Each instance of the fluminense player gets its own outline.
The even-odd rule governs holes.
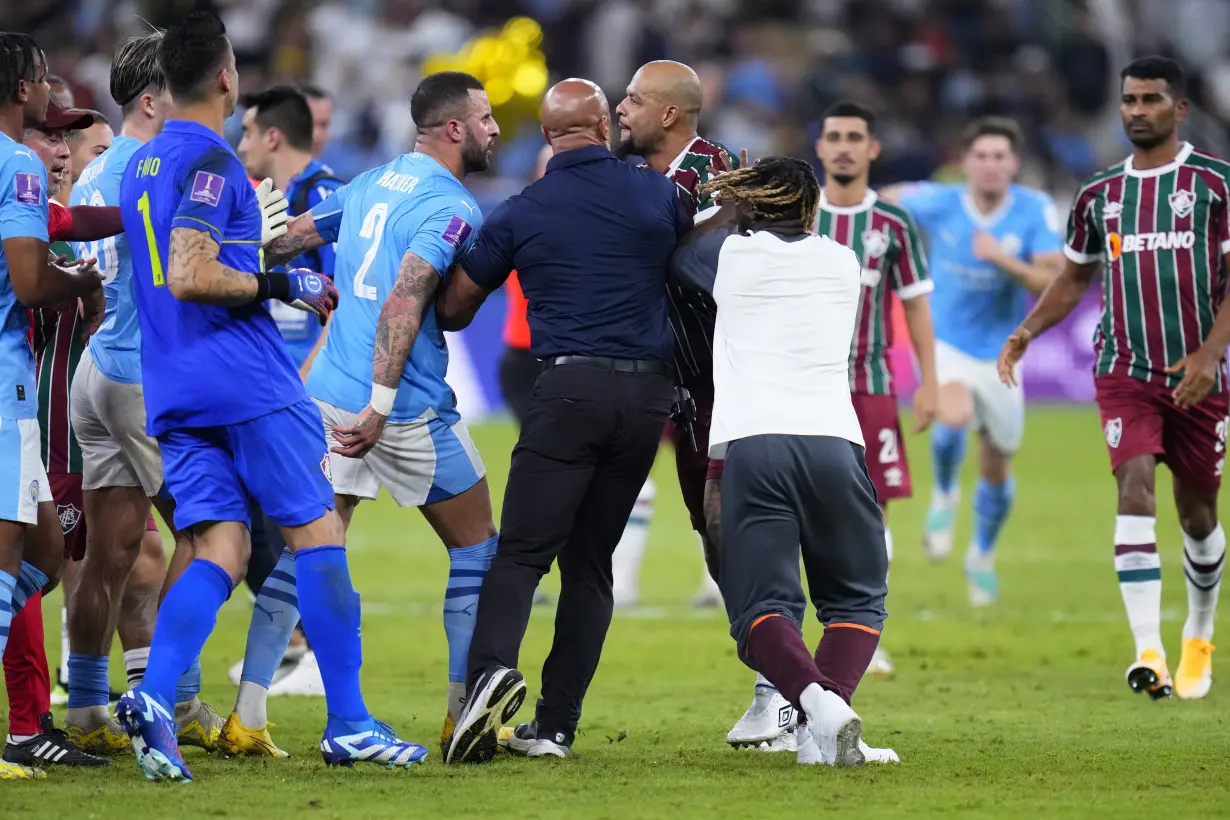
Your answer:
[[[0,318],[0,381],[7,385],[0,395],[0,463],[6,464],[0,488],[0,654],[4,653],[12,617],[37,591],[54,589],[64,565],[64,542],[58,527],[48,527],[44,537],[27,538],[27,529],[37,524],[41,513],[45,522],[57,520],[49,485],[40,456],[34,357],[27,337],[29,323],[27,308],[83,300],[85,332],[93,332],[101,321],[103,304],[100,275],[91,267],[73,273],[54,264],[48,255],[48,182],[45,164],[20,142],[26,129],[40,127],[46,120],[49,92],[46,56],[30,36],[5,32],[0,33]],[[43,776],[40,770],[0,761],[0,779],[29,779]]]
[[[998,579],[994,569],[994,547],[1011,509],[1015,488],[1010,465],[1023,437],[1024,397],[1020,387],[1000,384],[994,365],[1001,341],[1027,313],[1029,294],[1039,294],[1057,274],[1062,262],[1059,216],[1048,194],[1012,183],[1019,169],[1020,130],[1014,121],[988,117],[970,124],[964,135],[964,184],[914,183],[900,192],[899,200],[929,237],[929,269],[934,281],[935,355],[939,387],[937,421],[932,430],[933,492],[923,542],[933,561],[946,559],[953,547],[953,524],[960,493],[957,482],[970,426],[980,437],[979,477],[974,494],[974,532],[964,561],[971,606],[990,606],[998,601]]]
[[[487,168],[499,130],[481,82],[464,72],[441,72],[424,77],[410,103],[417,130],[415,150],[363,174],[290,224],[288,234],[270,245],[270,261],[277,262],[336,240],[335,282],[344,295],[328,329],[328,341],[315,360],[306,386],[323,414],[326,432],[336,441],[329,458],[338,510],[347,526],[360,500],[375,499],[383,486],[400,507],[419,507],[447,549],[451,568],[444,597],[444,625],[449,647],[449,686],[441,743],[446,745],[464,705],[466,667],[480,587],[498,542],[483,464],[457,409],[454,394],[445,381],[449,353],[434,310],[435,293],[446,281],[454,260],[472,245],[482,221],[481,211],[460,180]],[[278,564],[283,573],[293,573],[293,567]]]
[[[1227,541],[1218,517],[1218,494],[1223,475],[1229,408],[1223,359],[1230,340],[1230,312],[1223,304],[1230,253],[1230,164],[1199,151],[1179,139],[1178,130],[1188,111],[1182,68],[1169,58],[1145,57],[1122,69],[1120,113],[1133,152],[1126,160],[1088,179],[1078,192],[1069,216],[1063,272],[1003,347],[998,370],[1005,383],[1015,383],[1015,367],[1031,341],[1073,311],[1101,268],[1103,313],[1094,338],[1096,399],[1118,491],[1118,511],[1114,534],[1114,561],[1137,657],[1125,674],[1131,689],[1153,697],[1203,698],[1210,690],[1213,628]],[[1175,504],[1183,537],[1188,616],[1182,630],[1182,652],[1173,685],[1161,633],[1161,574],[1156,532],[1155,472],[1158,461],[1165,462],[1173,475]]]
[[[131,748],[127,738],[109,713],[109,653],[118,622],[140,610],[155,610],[166,572],[160,537],[149,534],[151,499],[167,522],[173,519],[174,505],[159,493],[163,483],[162,461],[156,441],[147,433],[129,233],[78,246],[79,255],[97,256],[103,273],[107,304],[106,317],[71,378],[73,432],[80,445],[84,516],[91,536],[78,587],[69,601],[70,645],[66,725],[70,735],[81,747],[100,754],[118,754]],[[72,197],[75,205],[119,209],[121,178],[136,151],[160,132],[172,105],[157,60],[160,32],[126,40],[117,50],[111,67],[110,90],[123,115],[120,133],[109,149],[83,169]],[[201,674],[198,659],[176,687],[175,710],[180,743],[213,749],[222,728],[222,719],[198,698]],[[143,629],[121,631],[129,687],[138,685],[147,665],[153,620]],[[177,532],[177,551],[191,548]]]
[[[320,747],[327,765],[378,764],[405,768],[427,756],[425,747],[400,741],[370,716],[360,690],[361,645],[359,600],[349,579],[342,521],[335,511],[320,413],[308,398],[264,301],[281,298],[326,318],[337,303],[337,292],[326,278],[306,271],[264,272],[261,247],[267,236],[259,201],[237,156],[220,135],[239,95],[235,57],[221,20],[210,12],[195,12],[168,28],[158,49],[158,62],[172,97],[173,110],[161,133],[134,153],[121,179],[120,205],[130,247],[141,340],[141,364],[148,433],[158,439],[167,489],[176,502],[175,525],[193,536],[195,558],[171,586],[161,604],[144,680],[117,703],[116,716],[131,738],[141,772],[150,780],[189,780],[192,776],[178,748],[171,711],[177,682],[198,656],[216,621],[216,614],[246,570],[250,497],[276,521],[296,558],[298,608],[321,665],[329,716]]]
[[[879,154],[874,112],[855,102],[839,102],[825,113],[815,151],[825,170],[825,185],[819,199],[817,232],[853,249],[862,264],[862,289],[851,352],[850,377],[852,398],[866,444],[867,464],[885,519],[886,550],[891,563],[894,545],[887,518],[888,501],[910,498],[912,491],[892,375],[886,356],[892,344],[891,301],[893,294],[900,300],[921,375],[921,383],[914,396],[915,433],[925,430],[935,417],[938,390],[935,366],[935,344],[929,298],[934,286],[928,276],[922,241],[912,219],[903,208],[884,201],[868,185],[871,164]],[[867,671],[872,674],[892,674],[893,668],[887,653],[878,646]]]

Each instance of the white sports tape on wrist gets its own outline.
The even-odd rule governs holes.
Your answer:
[[[385,416],[389,416],[393,407],[397,393],[397,388],[389,387],[373,383],[369,405],[379,414]]]

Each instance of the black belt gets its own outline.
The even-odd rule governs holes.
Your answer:
[[[544,359],[544,368],[550,368],[565,365],[581,365],[611,370],[616,372],[653,374],[660,375],[671,375],[673,371],[669,364],[657,360],[637,359],[625,359],[609,357],[576,355],[561,355]]]

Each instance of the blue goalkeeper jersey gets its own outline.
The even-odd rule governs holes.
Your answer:
[[[169,120],[162,133],[133,154],[121,182],[120,203],[124,227],[130,239],[132,268],[141,333],[141,365],[149,435],[155,436],[178,428],[223,426],[244,422],[287,407],[306,397],[294,364],[265,305],[257,302],[233,307],[177,300],[165,285],[171,231],[180,228],[204,232],[219,244],[218,262],[236,270],[254,274],[263,271],[261,244],[262,219],[257,199],[240,160],[221,136],[196,122]]]
[[[1062,243],[1060,218],[1048,194],[1014,184],[997,212],[984,216],[977,211],[965,184],[921,183],[907,187],[900,201],[927,235],[929,269],[935,285],[931,300],[935,337],[974,358],[986,361],[996,360],[1004,341],[1027,315],[1029,293],[1009,275],[990,262],[979,260],[972,251],[976,231],[987,231],[1010,253],[1027,263],[1039,254],[1061,251]]]
[[[307,391],[314,397],[356,414],[370,402],[375,335],[382,307],[397,278],[404,254],[413,253],[433,267],[444,285],[455,260],[473,244],[482,221],[481,210],[459,180],[433,158],[417,152],[399,156],[390,163],[364,173],[312,209],[317,230],[326,241],[339,242],[333,276],[342,298],[330,321],[327,339],[310,372]],[[390,421],[407,422],[434,415],[451,424],[460,418],[453,393],[445,381],[449,357],[443,333],[437,325],[434,303],[428,306],[402,375]]]

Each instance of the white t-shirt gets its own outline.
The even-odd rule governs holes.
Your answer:
[[[826,237],[811,235],[787,238],[764,230],[745,235],[733,234],[722,241],[712,293],[718,308],[713,352],[715,397],[709,448],[710,458],[723,458],[728,441],[763,434],[832,436],[865,445],[849,391],[848,361],[860,295],[861,266],[853,251]]]

